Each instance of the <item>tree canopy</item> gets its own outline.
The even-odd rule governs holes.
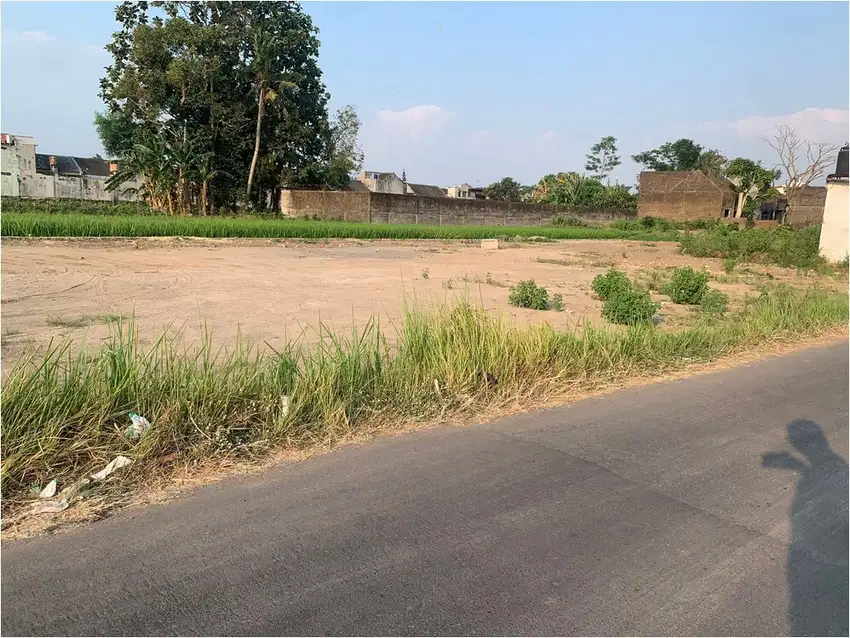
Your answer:
[[[591,207],[617,209],[634,209],[637,205],[637,197],[631,193],[628,187],[620,185],[610,186],[604,185],[597,179],[574,172],[545,175],[533,189],[532,193],[534,202],[566,206]]]
[[[484,192],[488,199],[503,201],[511,201],[517,202],[525,200],[525,192],[527,189],[511,177],[506,177],[501,180],[485,187]]]
[[[613,170],[621,164],[616,144],[616,138],[612,136],[607,136],[602,138],[599,142],[591,147],[590,153],[586,155],[586,159],[585,170],[595,179],[601,181],[609,176]]]
[[[198,202],[206,174],[207,204],[213,207],[248,200],[258,204],[282,186],[343,184],[363,159],[356,142],[359,121],[352,107],[343,108],[330,123],[327,110],[328,97],[317,61],[320,42],[310,17],[294,2],[233,3],[214,0],[207,2],[122,2],[114,11],[119,27],[107,49],[113,57],[99,86],[107,110],[94,118],[106,152],[123,160],[149,185],[158,179],[159,169],[143,164],[144,150],[170,145],[173,152],[168,153],[174,172],[188,182],[188,194],[174,192],[169,196],[179,202],[188,197],[187,207]]]
[[[673,142],[668,142],[655,149],[649,150],[632,156],[633,161],[644,166],[647,170],[664,171],[676,171],[695,170],[699,169],[700,158],[704,148],[692,140],[683,138]]]

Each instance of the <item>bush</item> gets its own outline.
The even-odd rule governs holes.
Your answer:
[[[592,280],[591,288],[601,300],[605,301],[616,294],[619,291],[631,289],[632,285],[625,273],[615,269],[611,269],[603,275],[598,275]]]
[[[680,238],[682,253],[697,257],[733,258],[742,261],[775,263],[780,266],[813,269],[821,268],[825,261],[819,253],[820,226],[812,226],[799,230],[795,230],[786,225],[773,228],[744,228],[739,230],[731,225],[720,225],[698,234],[687,233]]]
[[[660,303],[653,302],[648,292],[642,291],[630,287],[626,289],[619,289],[604,302],[602,314],[604,318],[614,323],[627,325],[648,324],[660,307]]]
[[[575,216],[556,215],[551,220],[551,225],[558,227],[589,227],[590,225],[587,221]]]
[[[663,293],[670,297],[673,302],[677,304],[685,304],[694,305],[699,304],[708,288],[708,275],[703,272],[698,272],[689,267],[675,269],[671,281],[665,288]]]
[[[539,286],[532,280],[526,280],[518,283],[510,289],[509,298],[509,303],[514,306],[539,310],[547,310],[549,306],[549,295],[548,291],[545,287]]]
[[[704,294],[700,302],[700,307],[703,312],[714,314],[722,314],[726,312],[728,301],[728,296],[720,291],[715,289],[709,289]]]

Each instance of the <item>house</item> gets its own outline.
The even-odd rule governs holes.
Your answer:
[[[645,171],[640,173],[639,184],[638,217],[649,216],[677,220],[708,219],[734,217],[738,201],[738,195],[733,184],[727,179],[707,175],[700,171]]]
[[[795,200],[789,206],[783,222],[797,227],[819,224],[823,221],[827,190],[827,186],[807,186],[796,195]],[[785,195],[786,186],[780,186],[776,190]]]
[[[848,147],[846,143],[838,153],[835,172],[827,177],[825,190],[826,194],[822,220],[819,248],[822,255],[831,261],[840,261],[846,258],[848,254],[848,228],[850,217],[847,212],[850,208],[850,177],[848,173]]]
[[[131,201],[137,199],[137,192],[142,183],[137,179],[129,181],[116,191],[107,191],[106,184],[110,176],[118,172],[118,164],[99,158],[87,158],[36,153],[37,143],[33,137],[5,134],[0,134],[0,161],[2,176],[0,191],[3,197],[81,199],[95,201]]]
[[[406,183],[407,190],[406,194],[410,195],[434,197],[446,197],[446,195],[440,187],[432,185]]]
[[[455,186],[451,186],[446,189],[446,194],[450,197],[468,199],[486,199],[483,188],[473,187],[466,183]]]
[[[367,187],[370,192],[381,193],[406,194],[407,190],[405,182],[398,177],[395,173],[389,172],[364,171],[356,178]]]

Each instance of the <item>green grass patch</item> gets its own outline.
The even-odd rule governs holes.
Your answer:
[[[3,211],[2,237],[171,237],[175,236],[209,238],[295,238],[318,239],[340,238],[373,239],[448,239],[471,240],[498,238],[508,241],[515,239],[528,241],[570,239],[630,239],[652,241],[675,240],[675,235],[642,230],[619,230],[615,228],[442,226],[349,223],[345,222],[249,218],[186,218],[158,216],[20,213]]]
[[[475,414],[481,407],[520,402],[529,406],[580,388],[582,392],[640,375],[657,374],[746,349],[757,350],[766,343],[812,335],[848,322],[848,295],[828,290],[775,287],[747,300],[741,309],[720,318],[697,312],[693,324],[680,331],[664,331],[648,326],[594,328],[588,325],[562,333],[547,325],[522,326],[466,303],[407,311],[390,341],[374,321],[360,331],[341,336],[321,329],[319,342],[306,348],[294,343],[276,352],[241,341],[229,348],[216,348],[209,337],[193,342],[165,333],[144,348],[132,320],[110,324],[111,336],[95,351],[52,342],[22,357],[3,380],[2,459],[2,492],[5,508],[28,497],[30,487],[57,478],[61,488],[123,453],[135,460],[134,466],[109,481],[148,480],[166,459],[186,464],[213,457],[252,457],[280,447],[297,448],[338,442],[354,434],[393,424]],[[129,442],[121,432],[128,424],[130,411],[144,415],[153,425],[138,443]]]

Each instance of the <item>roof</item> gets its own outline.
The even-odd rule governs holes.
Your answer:
[[[55,159],[58,174],[65,174],[80,175],[84,174],[82,170],[73,157],[69,156],[53,155]],[[48,154],[36,154],[36,171],[51,172],[50,162],[49,159],[52,156]]]
[[[390,177],[394,177],[397,179],[401,179],[393,172],[383,172],[377,171],[363,170],[363,175],[370,178],[371,175],[377,175],[379,179],[384,179]]]
[[[440,187],[432,185],[416,184],[408,183],[407,185],[414,194],[419,196],[440,197],[445,197],[446,195]]]
[[[345,190],[351,191],[364,192],[369,192],[369,188],[364,184],[358,180],[351,180]]]
[[[724,189],[729,189],[733,191],[736,191],[734,184],[729,180],[723,177],[719,177],[710,175],[704,173],[707,178],[715,185],[719,188]]]
[[[102,176],[106,177],[110,176],[109,163],[105,160],[97,158],[84,158],[74,157],[74,159],[84,175]]]

